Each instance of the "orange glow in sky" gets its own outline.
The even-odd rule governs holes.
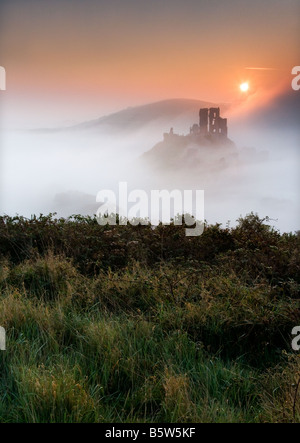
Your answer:
[[[299,0],[290,0],[286,2],[274,1],[270,9],[270,0],[255,0],[247,2],[238,0],[210,2],[199,0],[152,2],[144,0],[79,1],[55,0],[50,2],[14,0],[0,3],[1,24],[0,33],[0,63],[7,70],[7,90],[4,100],[4,111],[12,121],[20,122],[23,118],[37,121],[42,114],[48,121],[73,119],[79,121],[130,106],[171,98],[191,98],[220,103],[240,100],[242,91],[243,95],[265,93],[269,90],[278,90],[289,83],[291,67],[297,64],[299,51],[298,38],[300,24]],[[250,88],[241,87],[247,77]]]

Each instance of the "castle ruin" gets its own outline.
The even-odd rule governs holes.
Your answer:
[[[220,108],[201,108],[199,112],[199,124],[194,124],[190,129],[190,134],[187,136],[181,136],[174,133],[173,128],[171,128],[170,132],[164,134],[164,140],[171,138],[185,137],[189,137],[196,138],[200,140],[203,138],[214,140],[223,139],[227,139],[228,134],[227,119],[220,116]]]
[[[190,131],[191,134],[195,133],[195,132],[205,136],[209,134],[214,135],[218,135],[222,136],[227,137],[228,133],[227,123],[227,119],[220,116],[220,108],[202,108],[199,112],[199,126],[194,124]]]

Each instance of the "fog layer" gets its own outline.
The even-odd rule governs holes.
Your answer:
[[[236,144],[232,149],[205,147],[190,145],[178,154],[170,148],[167,152],[160,151],[158,143],[162,140],[163,134],[173,127],[175,132],[188,133],[191,125],[198,122],[199,103],[195,102],[176,104],[177,110],[174,116],[175,101],[168,101],[160,112],[143,108],[141,122],[136,122],[133,115],[139,115],[139,111],[128,110],[123,112],[123,117],[113,118],[103,124],[101,120],[66,131],[6,132],[2,134],[0,156],[0,212],[11,215],[20,214],[28,217],[34,214],[56,212],[61,216],[69,216],[75,213],[94,214],[99,206],[96,201],[96,194],[103,189],[117,190],[120,181],[127,181],[129,190],[142,189],[148,192],[154,189],[200,189],[205,191],[205,218],[211,223],[217,222],[234,224],[237,218],[252,211],[273,219],[272,224],[282,231],[294,231],[300,229],[299,192],[299,126],[285,122],[280,127],[280,118],[276,121],[258,119],[253,116],[241,119],[235,114],[229,122],[229,137]],[[222,115],[226,118],[226,108],[221,108]]]

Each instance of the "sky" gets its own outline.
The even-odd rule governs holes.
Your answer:
[[[6,69],[6,91],[0,91],[0,213],[26,215],[63,211],[64,216],[74,213],[85,213],[87,206],[95,202],[96,196],[101,189],[114,189],[123,178],[133,189],[157,189],[158,183],[173,189],[191,185],[206,191],[206,218],[211,222],[227,222],[252,211],[278,219],[277,228],[288,231],[300,229],[299,186],[299,91],[292,91],[292,67],[300,65],[300,0],[28,0],[0,0],[0,65]],[[190,164],[207,164],[205,171],[195,169],[194,174],[178,167],[179,177],[173,170],[166,185],[164,171],[161,177],[146,167],[139,170],[136,161],[162,139],[162,134],[172,126],[176,132],[181,130],[178,125],[184,122],[185,134],[198,119],[198,104],[191,121],[180,114],[177,121],[166,110],[162,124],[157,118],[144,126],[130,132],[125,124],[132,119],[130,110],[121,114],[126,132],[117,123],[114,127],[90,129],[86,131],[4,131],[8,129],[62,127],[95,119],[123,109],[169,99],[192,99],[220,104],[223,117],[228,118],[229,137],[236,143],[237,152],[229,156],[222,149],[216,153],[221,157],[215,162],[214,152],[189,149],[182,154]],[[146,106],[146,114],[152,118],[152,107]],[[247,82],[249,89],[243,92],[239,86]]]
[[[238,101],[246,98],[238,86],[243,82],[249,82],[250,89],[246,95],[256,94],[257,98],[278,94],[281,90],[290,86],[292,66],[299,65],[300,0],[106,0],[0,0],[0,65],[5,67],[7,75],[7,90],[0,98],[0,107],[3,124],[9,127],[31,127],[65,125],[87,120],[128,107],[171,98],[191,98],[221,103]]]

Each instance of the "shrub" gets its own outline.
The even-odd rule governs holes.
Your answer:
[[[50,301],[53,300],[71,295],[72,291],[72,284],[76,283],[80,277],[76,270],[68,260],[62,257],[55,257],[52,253],[48,253],[45,257],[42,257],[35,260],[28,260],[14,267],[10,272],[6,279],[6,283],[12,286],[19,288],[20,290],[24,289],[29,295]]]

